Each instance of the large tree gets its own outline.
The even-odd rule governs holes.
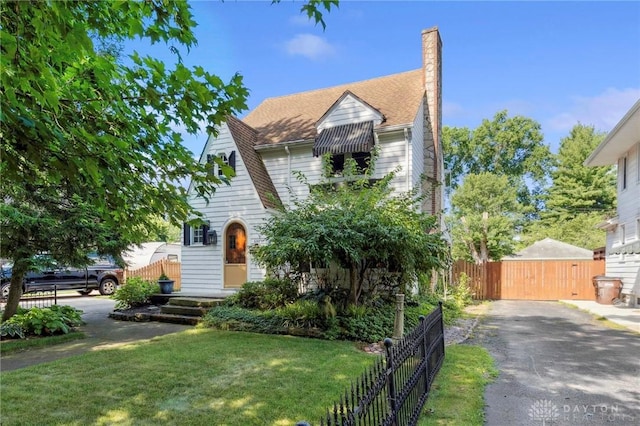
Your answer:
[[[467,175],[452,197],[451,202],[451,213],[447,219],[453,238],[453,259],[463,259],[473,261],[478,264],[492,260],[498,260],[513,251],[516,227],[521,211],[521,207],[518,201],[516,188],[510,184],[507,176],[486,172],[477,174],[473,173]]]
[[[613,166],[593,167],[584,166],[584,162],[604,138],[606,133],[597,132],[593,126],[576,124],[568,136],[562,139],[556,159],[556,166],[551,173],[552,183],[544,198],[546,207],[541,213],[540,220],[531,226],[523,237],[523,243],[528,244],[547,237],[591,249],[605,245],[605,233],[594,226],[606,217],[615,214],[616,200],[616,176]]]
[[[0,1],[0,108],[0,175],[1,220],[0,235],[1,256],[14,262],[11,290],[3,319],[9,318],[15,312],[21,293],[21,282],[34,254],[45,251],[61,263],[78,265],[88,262],[87,252],[93,250],[118,257],[123,249],[132,243],[140,242],[148,232],[149,218],[161,216],[176,224],[196,215],[187,202],[186,190],[181,183],[189,179],[197,194],[209,197],[221,181],[184,146],[177,127],[196,134],[203,122],[211,133],[229,115],[244,110],[247,91],[239,74],[226,81],[198,66],[190,68],[181,63],[181,55],[196,44],[193,29],[196,25],[187,2],[161,0],[108,2]],[[101,48],[103,42],[119,45],[123,40],[139,38],[164,45],[175,54],[175,62],[171,64],[134,52],[122,61],[108,49]],[[310,1],[301,7],[318,22],[323,19],[317,7],[328,9],[333,2]]]
[[[295,270],[301,265],[322,265],[326,267],[335,266],[348,271],[350,287],[348,303],[359,304],[374,292],[380,280],[382,270],[395,271],[387,283],[402,288],[417,280],[418,276],[446,266],[449,251],[441,235],[437,230],[437,218],[417,211],[421,199],[412,193],[394,193],[390,185],[395,173],[390,173],[381,180],[371,183],[369,172],[363,177],[355,177],[356,165],[354,160],[348,159],[345,164],[345,181],[335,185],[328,177],[330,168],[325,168],[325,180],[317,185],[309,185],[309,197],[295,200],[293,208],[285,209],[268,220],[261,230],[268,242],[253,251],[254,259],[274,271],[286,265]]]
[[[445,166],[450,174],[450,190],[454,192],[467,175],[488,172],[498,175],[506,176],[510,184],[518,190],[518,199],[532,216],[541,207],[539,196],[547,182],[549,170],[552,164],[552,156],[548,146],[543,143],[543,137],[539,123],[529,118],[521,116],[508,117],[508,111],[504,110],[495,114],[492,120],[484,119],[476,129],[445,127],[443,131],[443,147]]]

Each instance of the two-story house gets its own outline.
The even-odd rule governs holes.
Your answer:
[[[437,27],[422,31],[422,68],[414,70],[333,87],[266,99],[242,120],[231,116],[219,129],[219,133],[207,140],[200,159],[204,163],[211,154],[219,156],[236,171],[229,186],[221,185],[208,203],[190,190],[190,204],[205,216],[208,226],[196,228],[185,225],[182,250],[182,292],[191,295],[208,295],[234,291],[248,281],[263,280],[266,271],[252,261],[249,248],[265,241],[257,228],[274,212],[274,208],[279,202],[289,207],[293,194],[304,198],[309,188],[296,180],[296,172],[301,172],[311,184],[321,180],[323,154],[331,153],[334,168],[339,169],[345,158],[352,158],[359,164],[364,164],[375,146],[378,152],[373,178],[382,177],[400,165],[401,169],[392,185],[396,191],[407,191],[417,188],[428,197],[420,208],[431,214],[439,215],[442,208],[444,171],[441,147],[442,63],[441,54],[442,44]]]
[[[617,216],[602,223],[598,226],[607,231],[606,240],[606,276],[613,278],[620,278],[623,284],[622,293],[625,302],[632,307],[640,304],[640,100],[638,100],[628,112],[587,159],[584,164],[588,166],[594,166],[617,165]]]

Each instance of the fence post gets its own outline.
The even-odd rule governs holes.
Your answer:
[[[391,347],[393,346],[393,340],[389,338],[384,338],[384,345],[386,349],[386,366],[387,370],[386,372],[388,388],[388,401],[390,406],[391,414],[391,425],[396,425],[397,410],[396,401],[396,392],[394,378],[394,362],[393,355],[391,351]]]
[[[57,284],[54,284],[54,305],[57,305]]]
[[[444,332],[444,323],[443,318],[444,316],[442,308],[442,301],[439,301],[440,321],[440,335],[442,336],[441,343],[441,347],[442,353],[444,356],[445,351]]]
[[[393,340],[396,342],[402,339],[404,332],[404,294],[396,294],[396,308],[394,324]]]

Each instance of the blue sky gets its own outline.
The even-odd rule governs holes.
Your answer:
[[[521,114],[541,123],[546,142],[555,153],[561,140],[576,123],[590,124],[603,131],[609,131],[640,96],[640,2],[565,2],[341,1],[339,8],[325,14],[326,31],[299,13],[302,2],[284,1],[272,6],[269,1],[195,1],[191,3],[198,26],[196,32],[199,43],[184,59],[190,65],[198,64],[226,79],[236,72],[242,73],[251,92],[248,105],[251,110],[266,98],[326,87],[421,68],[421,30],[438,25],[443,43],[443,124],[476,128],[483,118],[491,118],[498,110],[507,109],[510,115]],[[201,152],[207,135],[185,135],[185,143],[196,155]],[[167,47],[153,49],[160,54]]]

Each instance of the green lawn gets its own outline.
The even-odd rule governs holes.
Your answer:
[[[356,378],[371,364],[374,357],[357,350],[354,343],[203,329],[194,329],[115,349],[106,349],[50,363],[1,374],[0,424],[15,425],[49,424],[72,425],[151,425],[166,424],[211,425],[294,425],[297,421],[306,420],[318,425],[319,417],[339,396],[352,379]],[[483,386],[476,387],[480,365],[491,367],[490,358],[486,358],[479,347],[452,346],[448,348],[444,366],[435,383],[427,407],[433,408],[432,399],[443,397],[444,404],[455,410],[461,410],[460,395],[475,401],[469,406],[476,411],[478,397],[481,405]],[[436,422],[420,424],[475,424],[447,422],[450,414],[436,403],[433,415],[422,419]],[[448,374],[464,378],[452,391],[458,392],[457,399],[451,400],[447,390]],[[437,421],[443,414],[445,423]],[[475,384],[465,391],[467,383]]]

